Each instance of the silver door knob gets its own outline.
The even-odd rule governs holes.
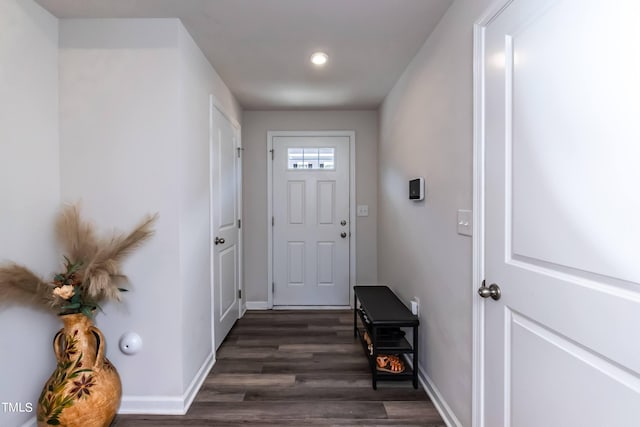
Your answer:
[[[483,281],[482,286],[478,290],[478,294],[483,298],[487,298],[491,297],[492,299],[498,301],[501,297],[501,292],[500,288],[496,283],[492,284],[488,287],[485,286],[485,281]]]
[[[214,242],[215,245],[222,244],[226,243],[224,238],[215,237]]]
[[[346,226],[347,222],[346,220],[343,220],[339,223],[343,226]]]
[[[340,236],[342,237],[340,238],[346,238],[347,234],[346,232],[341,232]]]

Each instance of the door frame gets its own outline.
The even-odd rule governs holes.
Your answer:
[[[226,113],[222,105],[213,94],[209,94],[209,151],[211,151],[212,144],[215,110],[228,120],[234,129],[234,135],[237,139],[238,154],[236,157],[236,221],[242,221],[242,155],[241,126],[239,122]],[[215,285],[214,287],[215,275],[213,257],[214,257],[213,248],[211,244],[214,238],[214,233],[213,213],[210,209],[209,216],[209,246],[210,280],[211,304],[211,328],[212,350],[215,359],[216,350],[215,345],[215,321],[214,304],[217,303],[215,293]],[[238,230],[237,272],[238,284],[238,290],[243,291],[243,231],[241,226]],[[213,198],[213,170],[211,162],[213,153],[209,152],[209,206],[211,210],[211,202]],[[246,310],[246,304],[244,303],[246,296],[242,294],[242,298],[238,298],[238,318],[241,318]]]
[[[484,370],[485,358],[485,348],[484,344],[485,336],[485,300],[477,296],[477,289],[481,286],[485,272],[485,141],[484,137],[485,123],[485,100],[484,73],[485,35],[486,27],[514,0],[498,0],[490,6],[474,24],[473,29],[473,219],[474,229],[472,239],[472,281],[471,285],[472,299],[472,427],[485,427],[485,374]]]
[[[353,294],[350,288],[355,284],[356,276],[356,225],[355,172],[355,131],[267,131],[267,148],[266,152],[267,166],[267,203],[268,207],[266,221],[268,234],[267,245],[267,252],[268,274],[266,286],[268,299],[267,304],[267,309],[273,309],[273,229],[272,225],[273,209],[273,160],[272,155],[274,147],[274,138],[283,136],[292,137],[311,137],[315,136],[330,137],[349,137],[349,153],[350,157],[349,172],[349,219],[350,223],[349,262],[349,306],[353,306]],[[318,307],[310,306],[307,308],[324,308]]]

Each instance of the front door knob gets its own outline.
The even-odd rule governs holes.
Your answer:
[[[487,298],[491,297],[494,300],[499,300],[501,296],[501,292],[500,288],[496,283],[492,284],[488,287],[485,286],[485,281],[483,280],[482,286],[478,290],[478,294],[483,298]]]
[[[347,234],[346,232],[341,232],[340,236],[342,237],[340,238],[346,238]]]
[[[220,238],[216,236],[214,240],[214,244],[216,245],[220,244],[224,244],[225,243],[225,239],[224,238]]]

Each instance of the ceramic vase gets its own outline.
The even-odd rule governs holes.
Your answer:
[[[57,367],[45,385],[39,398],[37,412],[38,427],[56,425],[68,427],[107,427],[111,424],[120,403],[121,393],[121,381],[116,369],[105,357],[105,340],[101,331],[93,325],[91,319],[82,314],[70,314],[60,316],[65,326],[54,336],[53,347],[57,362]]]

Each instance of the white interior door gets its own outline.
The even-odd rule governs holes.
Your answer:
[[[349,305],[349,247],[350,229],[349,206],[349,136],[279,136],[273,138],[273,251],[274,305]]]
[[[237,319],[239,311],[238,306],[239,255],[237,199],[237,152],[238,142],[237,133],[228,119],[216,108],[212,106],[211,171],[211,187],[212,191],[211,200],[212,230],[211,247],[213,272],[212,273],[214,299],[213,307],[215,347],[218,348]]]
[[[640,157],[640,25],[640,2],[633,0],[612,2],[576,0],[514,0],[489,21],[484,31],[485,147],[485,275],[488,285],[495,282],[501,289],[500,300],[485,299],[485,427],[594,426],[638,426],[640,422],[640,227],[633,225],[640,208],[640,169],[637,164]]]

